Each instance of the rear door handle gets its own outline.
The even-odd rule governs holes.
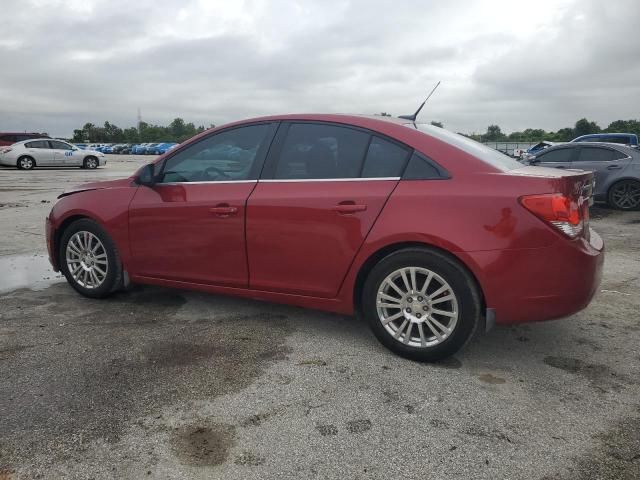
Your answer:
[[[227,204],[221,204],[211,208],[210,207],[209,212],[221,217],[226,217],[236,215],[238,211],[237,207],[230,206]]]
[[[556,166],[555,168],[561,169],[565,169],[567,167],[563,166]]]
[[[622,166],[618,165],[610,165],[606,167],[608,168],[606,169],[611,170],[615,170],[622,169]]]
[[[367,205],[363,204],[356,204],[355,202],[349,201],[347,202],[342,202],[332,208],[332,210],[338,213],[343,214],[349,214],[364,211],[367,209]]]

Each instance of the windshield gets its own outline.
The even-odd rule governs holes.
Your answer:
[[[420,131],[457,148],[502,171],[507,171],[523,167],[522,165],[514,159],[494,149],[473,140],[462,135],[454,133],[445,129],[426,124],[417,124],[406,124],[407,127],[414,128]]]

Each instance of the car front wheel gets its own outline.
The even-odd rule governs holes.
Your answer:
[[[83,166],[84,168],[89,169],[96,169],[98,166],[98,160],[94,157],[87,157],[84,161]]]
[[[420,361],[438,361],[453,354],[463,347],[473,334],[480,320],[481,308],[480,296],[474,280],[459,263],[445,254],[430,249],[412,248],[395,252],[381,260],[371,271],[365,283],[362,300],[364,314],[373,332],[381,343],[400,356]]]
[[[59,255],[59,264],[62,272],[71,286],[82,295],[94,298],[102,298],[108,296],[122,284],[122,268],[120,258],[116,246],[110,237],[100,225],[89,219],[81,219],[74,222],[63,232],[60,244]]]

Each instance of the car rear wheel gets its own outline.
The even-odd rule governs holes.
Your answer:
[[[34,168],[35,166],[35,160],[31,157],[27,156],[23,156],[18,159],[17,164],[17,168],[19,169],[30,170]]]
[[[60,268],[70,285],[77,291],[85,296],[95,298],[104,298],[120,287],[122,280],[122,266],[116,246],[104,229],[91,219],[82,219],[74,222],[64,231],[60,242],[59,259]]]
[[[463,347],[473,334],[479,322],[481,311],[480,295],[473,279],[470,275],[458,262],[439,252],[427,249],[412,248],[398,251],[387,256],[374,267],[366,280],[363,292],[363,312],[373,332],[381,343],[398,355],[418,361],[438,361],[453,354]]]
[[[635,210],[640,209],[640,182],[635,180],[623,180],[611,186],[608,196],[608,203],[613,207],[622,210]]]
[[[93,157],[87,157],[86,159],[85,157],[83,164],[83,168],[88,169],[96,169],[98,166],[98,162],[97,158]]]

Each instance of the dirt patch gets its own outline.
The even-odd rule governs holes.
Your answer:
[[[506,383],[506,380],[502,378],[493,375],[489,373],[485,373],[478,376],[479,380],[484,383],[492,384],[496,385],[497,384],[502,384]]]
[[[208,426],[191,426],[180,429],[172,436],[171,443],[174,452],[181,462],[192,465],[203,466],[213,466],[220,465],[225,462],[234,443],[235,433],[234,427],[230,425],[220,424],[215,424]]]
[[[640,476],[640,408],[636,414],[620,421],[611,429],[594,437],[599,444],[581,457],[576,459],[576,464],[570,474],[554,476],[553,479],[592,480],[637,480]]]
[[[599,364],[588,363],[576,358],[548,356],[544,358],[544,363],[548,365],[585,378],[589,381],[592,387],[601,392],[615,391],[619,391],[627,381],[625,377],[618,374],[607,366]]]
[[[357,433],[362,433],[367,431],[371,429],[372,425],[371,421],[367,419],[360,419],[356,420],[348,421],[346,425],[348,432],[352,434]]]
[[[208,399],[241,390],[253,382],[272,361],[286,357],[290,350],[283,344],[291,328],[285,315],[219,315],[207,324],[184,322],[175,316],[190,295],[198,296],[198,302],[216,302],[216,297],[149,287],[139,288],[104,301],[82,298],[64,283],[40,292],[22,290],[3,296],[3,327],[16,331],[22,340],[35,347],[29,349],[29,356],[20,353],[7,338],[0,338],[0,391],[11,393],[0,396],[0,411],[4,412],[0,426],[0,468],[10,469],[20,465],[29,465],[36,455],[44,454],[45,460],[34,473],[47,474],[47,465],[67,458],[82,457],[82,453],[95,438],[115,444],[131,424],[131,420],[153,414],[168,405],[180,404],[189,400]]]

